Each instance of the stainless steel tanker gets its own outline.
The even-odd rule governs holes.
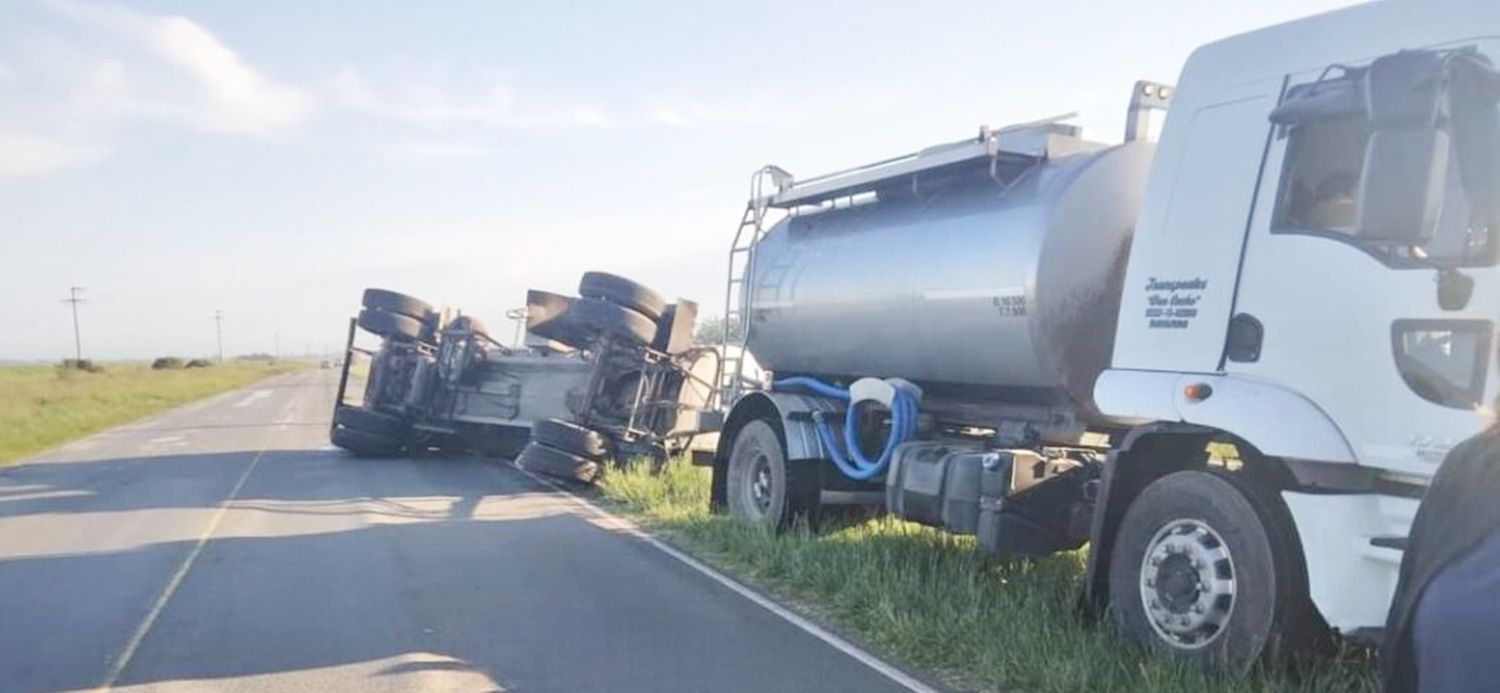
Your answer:
[[[1100,419],[1090,397],[1093,383],[1110,358],[1126,256],[1154,147],[1144,140],[1111,146],[1079,140],[1074,129],[1054,125],[979,139],[1011,149],[968,160],[958,152],[952,164],[935,167],[929,162],[943,152],[927,150],[914,157],[928,162],[918,174],[879,170],[842,187],[832,179],[826,191],[847,195],[848,204],[829,204],[830,194],[767,200],[790,211],[756,243],[749,270],[746,344],[760,365],[782,376],[795,374],[837,378],[866,376],[906,378],[933,389],[992,390],[994,400],[1069,407],[1085,422]]]

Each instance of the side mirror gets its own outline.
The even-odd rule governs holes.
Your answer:
[[[1444,191],[1444,183],[1448,166],[1449,138],[1445,132],[1433,129],[1373,130],[1368,141],[1358,208],[1357,237],[1367,241],[1420,247],[1432,239],[1436,229]]]
[[[1366,109],[1371,129],[1367,144],[1359,199],[1357,237],[1372,242],[1417,246],[1428,242],[1435,232],[1444,192],[1450,146],[1448,133],[1439,127],[1442,86],[1442,65],[1440,57],[1431,52],[1411,51],[1383,57],[1372,63],[1365,76]]]

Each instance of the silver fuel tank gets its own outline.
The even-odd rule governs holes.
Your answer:
[[[772,227],[756,247],[750,279],[748,347],[762,366],[781,375],[904,377],[919,383],[960,389],[974,386],[1029,402],[1070,403],[1085,420],[1099,418],[1091,399],[1092,384],[1110,360],[1127,250],[1155,146],[1140,141],[1043,160],[1007,187],[979,175],[929,192],[881,196],[873,202],[791,215]]]

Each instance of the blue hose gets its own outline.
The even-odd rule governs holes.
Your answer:
[[[841,473],[852,479],[864,481],[875,478],[883,474],[896,447],[915,437],[918,412],[915,394],[905,384],[893,383],[895,389],[891,410],[892,421],[884,448],[875,460],[868,459],[860,448],[857,437],[858,424],[857,405],[852,404],[845,409],[844,448],[847,454],[840,450],[830,425],[819,412],[814,415],[820,441]],[[822,396],[847,402],[852,399],[849,391],[809,377],[792,377],[776,381],[772,385],[773,390],[801,388]]]

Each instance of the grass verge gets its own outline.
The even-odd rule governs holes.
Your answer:
[[[239,387],[269,376],[305,367],[295,363],[234,362],[206,368],[154,370],[143,364],[110,364],[101,372],[94,373],[43,366],[0,367],[0,466],[91,433],[128,422],[191,401]]]
[[[1230,692],[1297,691],[1375,691],[1370,656],[1356,651],[1295,676],[1262,672],[1243,679],[1219,679],[1134,652],[1105,627],[1085,624],[1075,610],[1075,585],[1084,565],[1082,551],[1038,560],[1000,559],[976,554],[971,538],[945,534],[926,527],[885,517],[815,532],[803,527],[778,537],[707,511],[709,483],[708,470],[677,462],[655,476],[644,465],[608,472],[599,487],[604,500],[675,544],[773,594],[801,610],[838,627],[895,662],[930,674],[955,687],[968,690]]]

